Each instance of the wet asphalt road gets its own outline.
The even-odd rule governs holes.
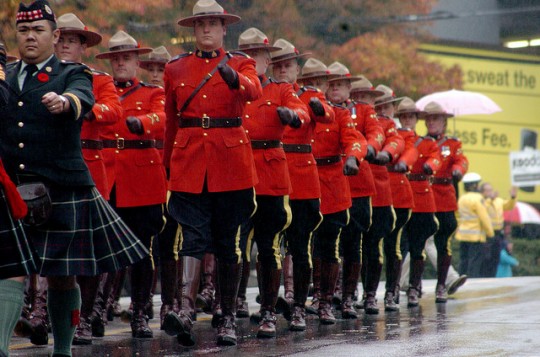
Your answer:
[[[316,317],[308,319],[308,329],[304,332],[289,332],[287,322],[280,316],[278,320],[278,337],[274,339],[256,339],[257,326],[244,319],[238,321],[239,342],[237,347],[220,348],[215,345],[215,331],[210,327],[210,315],[200,314],[195,327],[199,339],[194,349],[184,349],[171,337],[159,330],[158,314],[159,308],[159,296],[155,297],[156,318],[150,321],[155,334],[152,340],[132,339],[129,325],[117,319],[108,325],[105,338],[95,340],[91,346],[74,346],[72,356],[112,356],[116,357],[133,356],[204,356],[208,355],[231,356],[332,356],[385,356],[540,356],[540,277],[499,279],[471,279],[445,304],[434,304],[434,280],[424,281],[424,295],[418,308],[410,309],[406,307],[406,297],[401,295],[401,308],[399,312],[385,313],[382,306],[383,286],[381,282],[378,294],[381,311],[378,315],[364,315],[361,310],[357,320],[339,320],[336,325],[320,326]],[[52,346],[39,347],[31,345],[27,339],[14,337],[10,349],[10,356],[46,356],[52,352]],[[257,311],[259,305],[254,302],[256,291],[252,287],[247,292],[251,312]],[[122,299],[123,306],[127,306],[129,299]]]

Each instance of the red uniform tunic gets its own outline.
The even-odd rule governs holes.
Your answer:
[[[247,102],[244,112],[243,126],[248,134],[249,139],[253,141],[278,142],[282,140],[285,127],[278,116],[277,108],[283,106],[293,110],[297,113],[304,126],[310,126],[310,119],[306,106],[297,96],[291,84],[283,82],[278,82],[263,75],[260,79],[263,87],[263,96],[256,100]],[[254,188],[257,195],[281,196],[290,194],[292,188],[285,154],[283,147],[262,149],[253,148],[253,154],[258,182]]]
[[[213,70],[227,53],[222,48],[215,58],[204,58],[191,54],[181,55],[167,64],[165,69],[164,80],[167,95],[166,106],[167,121],[165,130],[164,165],[171,168],[169,190],[201,194],[205,181],[209,192],[217,192],[246,189],[254,186],[256,182],[253,172],[253,156],[249,140],[243,127],[213,128],[191,127],[179,128],[179,121],[183,118],[200,118],[206,116],[217,119],[242,117],[245,102],[257,100],[262,94],[262,88],[256,72],[254,60],[241,55],[233,55],[227,64],[238,73],[239,89],[230,89],[218,72],[198,92],[179,118],[178,113],[184,103],[201,81],[205,75]]]
[[[410,208],[414,207],[413,193],[409,181],[404,173],[392,171],[393,164],[388,166],[390,186],[392,195],[393,208]],[[404,150],[395,163],[401,162],[405,163],[409,169],[417,160],[419,155],[415,146],[416,136],[414,132],[410,129],[405,129],[401,128],[397,130],[399,135],[404,139]]]
[[[455,189],[452,182],[452,171],[457,170],[463,175],[468,171],[468,161],[462,151],[461,143],[458,138],[443,136],[436,138],[441,158],[441,167],[434,176],[432,188],[436,206],[436,212],[444,212],[455,211],[458,209]]]
[[[354,125],[350,113],[346,107],[333,105],[333,109],[335,114],[335,120],[331,123],[319,123],[316,125],[313,149],[314,156],[318,162],[318,169],[321,188],[321,206],[320,210],[323,215],[342,211],[351,207],[352,203],[348,181],[343,173],[343,163],[340,158],[343,153],[347,157],[354,155],[361,164],[367,152],[367,142],[361,133],[354,129]],[[319,164],[325,160],[333,162],[329,164]]]
[[[415,141],[414,145],[418,151],[419,157],[410,170],[409,176],[411,177],[410,184],[413,191],[415,206],[414,204],[413,212],[425,213],[432,213],[436,211],[436,207],[431,184],[430,183],[430,176],[425,174],[423,166],[426,162],[435,174],[441,166],[441,162],[438,147],[434,139],[430,137],[421,137],[415,134]]]
[[[334,112],[321,91],[313,87],[300,87],[295,83],[294,88],[301,101],[306,104],[311,120],[308,125],[304,125],[297,129],[286,127],[283,137],[283,141],[284,145],[299,145],[306,148],[311,146],[313,138],[313,133],[316,126],[316,122],[327,123],[333,122],[335,117]],[[286,151],[286,156],[292,188],[290,199],[294,200],[307,199],[317,199],[321,197],[320,183],[315,159],[312,152],[294,152]],[[318,98],[324,107],[325,115],[321,116],[316,116],[308,105],[309,102],[312,97]]]
[[[348,105],[355,128],[362,133],[366,139],[368,144],[372,146],[376,152],[380,151],[384,142],[384,133],[378,122],[377,116],[372,106],[366,103],[349,101]],[[367,161],[362,161],[359,174],[355,176],[348,176],[352,197],[362,197],[373,196],[376,192],[374,180],[370,165]]]
[[[110,186],[116,185],[116,207],[133,207],[165,203],[166,197],[166,177],[159,153],[155,147],[139,148],[126,148],[129,144],[138,141],[148,143],[155,140],[156,136],[164,130],[165,115],[164,110],[164,92],[162,88],[144,83],[135,78],[125,83],[116,83],[116,89],[119,95],[123,110],[123,118],[114,125],[101,132],[104,143],[116,140],[117,148],[105,149],[107,154],[115,153],[115,176],[108,176]],[[141,136],[130,132],[126,124],[126,119],[129,115],[141,120],[144,132]]]
[[[106,73],[93,70],[93,92],[95,99],[95,103],[92,109],[93,117],[91,121],[85,120],[82,125],[81,134],[83,158],[89,169],[98,190],[107,201],[110,197],[110,187],[108,183],[107,175],[102,150],[95,148],[85,148],[85,142],[91,141],[89,145],[91,146],[99,143],[100,137],[100,133],[103,127],[113,125],[122,117],[123,112],[112,77]]]
[[[372,196],[372,206],[377,207],[392,206],[392,195],[390,187],[388,171],[385,165],[370,164],[375,182],[376,190],[376,194]],[[382,116],[378,116],[378,122],[384,132],[385,140],[381,151],[385,151],[389,153],[391,157],[391,162],[397,159],[404,149],[404,140],[397,132],[395,122],[390,118]]]

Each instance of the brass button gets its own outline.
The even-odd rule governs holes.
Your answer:
[[[24,125],[24,123],[22,122],[18,122],[18,126],[22,128]]]
[[[20,164],[19,167],[20,170],[24,170],[25,169],[25,165],[24,164]]]
[[[326,132],[329,132],[329,128],[326,128]]]
[[[25,144],[24,146],[24,142],[23,144],[22,142],[18,144],[18,147],[22,149],[23,147],[24,149]]]
[[[204,61],[207,63],[209,63],[209,60],[207,59]]]
[[[183,83],[181,83],[181,87],[184,87],[186,85]]]
[[[18,104],[19,107],[21,107],[25,104],[21,101],[19,101]]]
[[[240,142],[241,143],[245,142],[241,139]]]
[[[98,159],[99,159],[99,155],[95,155],[95,158]]]
[[[203,136],[206,136],[204,137],[208,136],[208,133],[203,133]]]
[[[119,154],[119,150],[115,150],[115,153],[118,154]]]
[[[202,96],[205,100],[207,97],[207,95],[203,94]]]
[[[246,104],[249,104],[247,105],[251,104],[251,101],[247,101]]]
[[[249,114],[248,116],[246,113],[245,118],[249,118]]]
[[[311,165],[312,164],[311,160],[308,160],[308,164]]]
[[[151,160],[150,163],[153,164],[154,162],[155,161]]]
[[[123,89],[119,89],[119,92],[122,93],[125,91]]]
[[[117,133],[115,133],[115,137],[119,137],[119,134]]]

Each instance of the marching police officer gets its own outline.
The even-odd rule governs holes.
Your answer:
[[[262,89],[253,60],[244,55],[227,53],[222,47],[227,25],[238,22],[241,17],[228,13],[214,0],[200,0],[194,5],[193,15],[179,20],[179,25],[193,28],[197,48],[195,52],[178,56],[167,65],[165,71],[166,109],[167,119],[165,136],[164,163],[170,171],[169,189],[171,194],[168,204],[169,213],[182,225],[182,294],[180,314],[172,312],[165,317],[164,324],[165,332],[176,335],[181,344],[194,345],[191,315],[193,311],[198,286],[202,258],[213,243],[218,265],[219,296],[222,314],[218,322],[218,345],[236,345],[235,307],[241,268],[241,259],[237,237],[240,227],[252,214],[255,209],[253,188],[256,182],[251,144],[242,125],[242,115],[247,101],[254,101],[262,95]]]

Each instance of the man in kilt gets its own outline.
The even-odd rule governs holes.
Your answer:
[[[31,217],[43,220],[26,220],[24,231],[33,248],[37,267],[36,272],[48,279],[48,301],[47,306],[54,337],[54,356],[71,356],[71,344],[75,328],[79,321],[80,291],[75,279],[76,275],[93,276],[105,272],[117,270],[140,260],[148,255],[148,251],[113,211],[96,189],[81,153],[80,135],[82,119],[95,102],[92,92],[92,73],[86,66],[74,63],[60,62],[54,54],[54,46],[59,37],[54,14],[47,1],[39,0],[27,6],[21,3],[17,14],[16,35],[21,61],[8,66],[6,76],[9,92],[7,104],[0,107],[0,155],[11,179],[18,184],[30,183],[47,189],[40,192],[41,203],[50,200],[51,209],[47,215],[34,215],[31,207]],[[29,269],[23,269],[21,255],[11,254],[6,257],[6,250],[2,249],[0,260],[4,264],[9,261],[22,267],[16,271],[11,271],[10,276],[23,276],[29,273]]]

